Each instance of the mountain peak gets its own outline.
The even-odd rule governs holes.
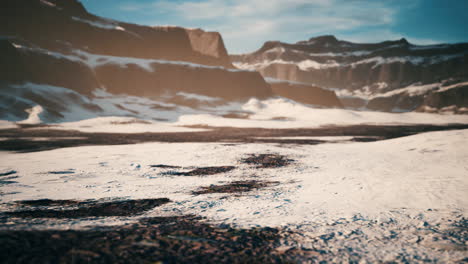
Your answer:
[[[337,38],[333,35],[324,35],[315,37],[309,39],[309,41],[324,42],[338,42]]]
[[[308,41],[301,41],[297,42],[297,44],[301,44],[318,45],[331,45],[336,44],[340,41],[333,35],[322,35],[324,36],[319,36],[310,38]]]

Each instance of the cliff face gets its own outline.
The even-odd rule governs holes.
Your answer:
[[[222,38],[218,33],[184,29],[179,27],[148,27],[118,22],[97,17],[86,12],[81,3],[75,0],[14,0],[5,0],[0,3],[0,35],[4,36],[0,41],[2,56],[0,77],[3,83],[16,83],[27,82],[51,85],[70,89],[89,96],[95,88],[105,87],[109,92],[134,95],[153,96],[181,91],[198,93],[233,100],[252,97],[264,98],[272,95],[270,87],[257,72],[235,70],[230,63]]]
[[[152,59],[181,60],[208,65],[231,67],[228,57],[223,46],[219,51],[214,50],[221,45],[212,46],[208,51],[220,54],[217,57],[201,52],[199,48],[208,45],[189,38],[188,30],[178,27],[149,27],[115,21],[95,16],[87,12],[78,0],[3,0],[0,5],[0,32],[5,36],[14,36],[29,41],[42,48],[54,51],[60,51],[63,45],[67,45],[71,48],[87,51],[91,53],[124,57],[130,57]],[[218,42],[222,45],[222,39]]]
[[[280,96],[291,99],[295,101],[307,104],[323,107],[336,107],[340,108],[344,106],[342,104],[333,91],[326,90],[315,86],[302,83],[280,80],[268,78],[266,80],[270,85],[274,94]]]
[[[427,84],[439,83],[445,80],[457,80],[461,82],[468,80],[468,43],[424,46],[413,45],[404,39],[371,44],[361,44],[338,40],[332,36],[323,36],[292,44],[277,42],[267,42],[257,51],[249,54],[237,55],[232,55],[231,59],[236,67],[243,69],[258,70],[263,76],[280,79],[314,84],[314,85],[339,91],[348,96],[342,99],[347,106],[356,106],[365,107],[367,101],[370,97],[413,85],[417,83],[422,85]],[[361,95],[366,94],[367,98],[361,102],[359,97],[350,99],[350,95]],[[419,108],[411,103],[411,107],[399,110],[409,110]],[[396,105],[389,107],[381,107],[381,109],[394,109]]]
[[[225,47],[224,42],[221,35],[217,32],[207,32],[200,29],[186,29],[193,49],[198,52],[204,55],[211,57],[220,61],[223,65],[227,65],[231,66],[230,58]]]

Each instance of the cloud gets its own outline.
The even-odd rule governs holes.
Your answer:
[[[389,4],[392,0],[375,1],[371,0],[236,0],[222,0],[178,1],[160,0],[144,4],[138,3],[121,6],[121,10],[128,11],[151,12],[157,17],[162,17],[171,21],[149,21],[145,24],[160,24],[175,23],[182,26],[193,27],[201,27],[207,30],[219,31],[223,35],[228,50],[234,53],[251,51],[260,47],[262,43],[268,40],[296,41],[309,38],[316,35],[350,31],[363,27],[383,27],[391,25],[394,21],[397,10]]]

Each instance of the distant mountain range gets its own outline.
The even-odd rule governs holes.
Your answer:
[[[180,94],[193,94],[217,98],[219,104],[244,100],[254,97],[261,99],[279,96],[317,107],[349,107],[388,111],[421,111],[462,113],[467,112],[468,44],[424,46],[415,46],[404,40],[383,42],[376,44],[359,44],[338,40],[332,36],[323,36],[292,44],[277,42],[268,42],[259,50],[250,54],[229,56],[220,33],[171,26],[157,27],[144,26],[121,22],[89,14],[78,0],[2,0],[0,4],[0,91],[0,118],[16,121],[28,117],[27,110],[39,105],[44,109],[41,115],[44,120],[52,122],[63,120],[63,113],[77,111],[99,113],[103,111],[102,106],[89,99],[96,98],[96,89],[105,89],[108,94],[161,98],[176,104],[197,107],[206,103]]]
[[[256,70],[266,77],[311,84],[336,91],[345,106],[352,107],[365,107],[370,109],[388,111],[437,111],[444,108],[451,111],[462,112],[467,111],[468,100],[468,43],[420,46],[411,44],[405,39],[370,44],[364,43],[355,43],[336,39],[333,35],[317,37],[291,44],[275,41],[266,42],[260,49],[252,53],[239,55],[231,55],[231,59],[236,67],[241,69]]]

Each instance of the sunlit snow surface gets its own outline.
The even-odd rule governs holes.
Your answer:
[[[417,236],[416,231],[426,223],[436,225],[466,217],[468,185],[468,150],[464,147],[468,141],[468,130],[426,133],[397,139],[366,143],[341,143],[314,145],[241,144],[228,145],[219,143],[153,143],[113,146],[91,146],[67,148],[35,153],[13,153],[3,152],[0,167],[1,172],[15,170],[18,176],[15,183],[0,187],[2,203],[17,200],[49,198],[54,199],[147,198],[166,197],[174,201],[149,212],[143,216],[180,215],[192,214],[204,216],[212,223],[221,223],[244,227],[257,226],[284,227],[298,232],[301,236],[291,238],[290,243],[299,243],[306,247],[313,247],[314,238],[331,232],[349,234],[359,233],[359,240],[345,239],[333,240],[334,246],[348,246],[358,250],[371,250],[367,257],[374,260],[393,256],[404,250],[412,250],[418,253],[443,258],[443,253],[430,247],[422,247],[413,243]],[[199,187],[251,179],[265,181],[278,181],[279,184],[239,195],[225,194],[213,194],[191,195]],[[294,160],[288,167],[259,169],[239,161],[253,153],[278,153]],[[202,166],[237,166],[233,171],[209,176],[173,176],[169,171],[185,171]],[[124,218],[109,218],[66,221],[59,222],[49,228],[77,228],[90,224],[97,225],[119,224],[132,219]],[[154,163],[185,167],[180,169],[151,168]],[[387,245],[378,240],[390,235],[395,231],[397,238]],[[466,251],[453,251],[450,256],[459,258],[467,256]],[[66,174],[54,174],[49,171],[70,171]]]

